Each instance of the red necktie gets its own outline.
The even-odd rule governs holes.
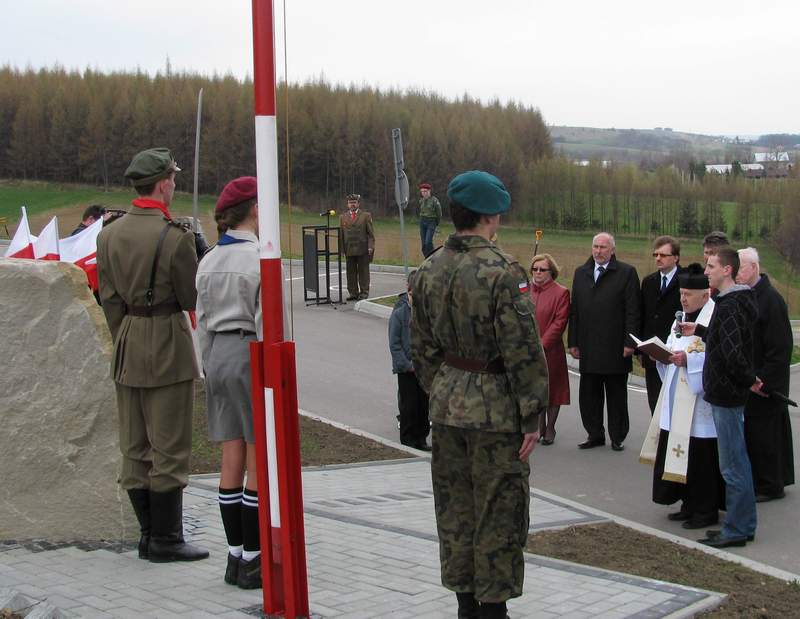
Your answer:
[[[356,219],[356,213],[355,211],[351,211],[351,220],[354,222]]]

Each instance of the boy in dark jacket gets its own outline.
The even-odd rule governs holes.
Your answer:
[[[411,284],[415,272],[411,271],[408,278],[407,293],[401,294],[393,309],[390,319],[388,332],[393,374],[397,374],[398,384],[398,400],[401,444],[427,451],[431,451],[426,442],[430,429],[428,413],[428,396],[422,388],[415,373],[411,356],[410,328],[411,316]]]
[[[706,357],[703,372],[704,399],[710,403],[718,436],[719,462],[722,475],[726,483],[726,516],[721,530],[708,530],[706,538],[698,541],[713,547],[743,546],[754,539],[757,518],[751,468],[746,449],[743,412],[750,391],[763,397],[761,390],[762,383],[755,374],[753,358],[754,325],[758,316],[758,307],[755,294],[751,289],[734,283],[740,264],[738,254],[733,248],[725,247],[709,257],[705,271],[711,287],[720,291],[715,298],[715,309],[707,328],[690,323],[681,323],[684,335],[698,334],[706,342]]]

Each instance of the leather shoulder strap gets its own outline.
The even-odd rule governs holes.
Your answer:
[[[174,224],[167,223],[162,230],[159,237],[151,269],[149,284],[146,294],[146,306],[151,307],[153,304],[153,297],[154,293],[155,277],[160,256],[166,235],[169,229]]]

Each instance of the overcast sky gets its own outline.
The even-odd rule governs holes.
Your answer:
[[[292,83],[323,75],[328,81],[430,90],[453,98],[466,92],[481,99],[515,100],[539,108],[548,124],[627,128],[667,127],[699,133],[752,134],[800,131],[800,37],[800,1],[678,0],[672,2],[561,0],[554,2],[511,0],[405,0],[397,3],[380,0],[287,0],[288,74]],[[0,62],[21,68],[60,65],[81,69],[162,71],[168,56],[174,70],[252,75],[251,3],[243,0],[172,0],[168,1],[32,0],[0,0],[5,7],[0,25]],[[283,1],[276,1],[278,75],[283,78]]]

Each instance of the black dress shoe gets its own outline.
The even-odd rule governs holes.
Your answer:
[[[681,509],[680,511],[671,513],[667,515],[668,520],[673,521],[687,521],[692,518],[692,514]]]
[[[617,451],[622,451],[624,450],[624,446],[622,443],[612,442],[611,445],[612,450]]]
[[[722,532],[718,529],[706,530],[706,537],[710,539],[719,537]],[[746,541],[750,542],[754,541],[755,536],[752,534],[746,536]]]
[[[578,449],[589,449],[597,447],[605,446],[605,439],[588,439],[578,445]]]
[[[347,301],[359,300],[359,296],[357,295],[351,295],[346,298]]]
[[[540,439],[541,444],[546,446],[551,445],[554,443],[554,439],[551,439],[544,438]]]
[[[712,517],[695,518],[693,517],[687,520],[682,523],[682,527],[685,529],[699,529],[714,525],[718,523],[718,517]]]
[[[422,451],[429,452],[432,450],[431,446],[424,442],[423,442],[413,446],[417,449]]]
[[[761,494],[756,494],[755,499],[757,503],[767,502],[781,499],[785,497],[785,493],[781,492],[780,494],[771,495]]]
[[[727,538],[720,536],[698,540],[699,543],[715,548],[742,547],[746,545],[746,536],[740,536]]]

